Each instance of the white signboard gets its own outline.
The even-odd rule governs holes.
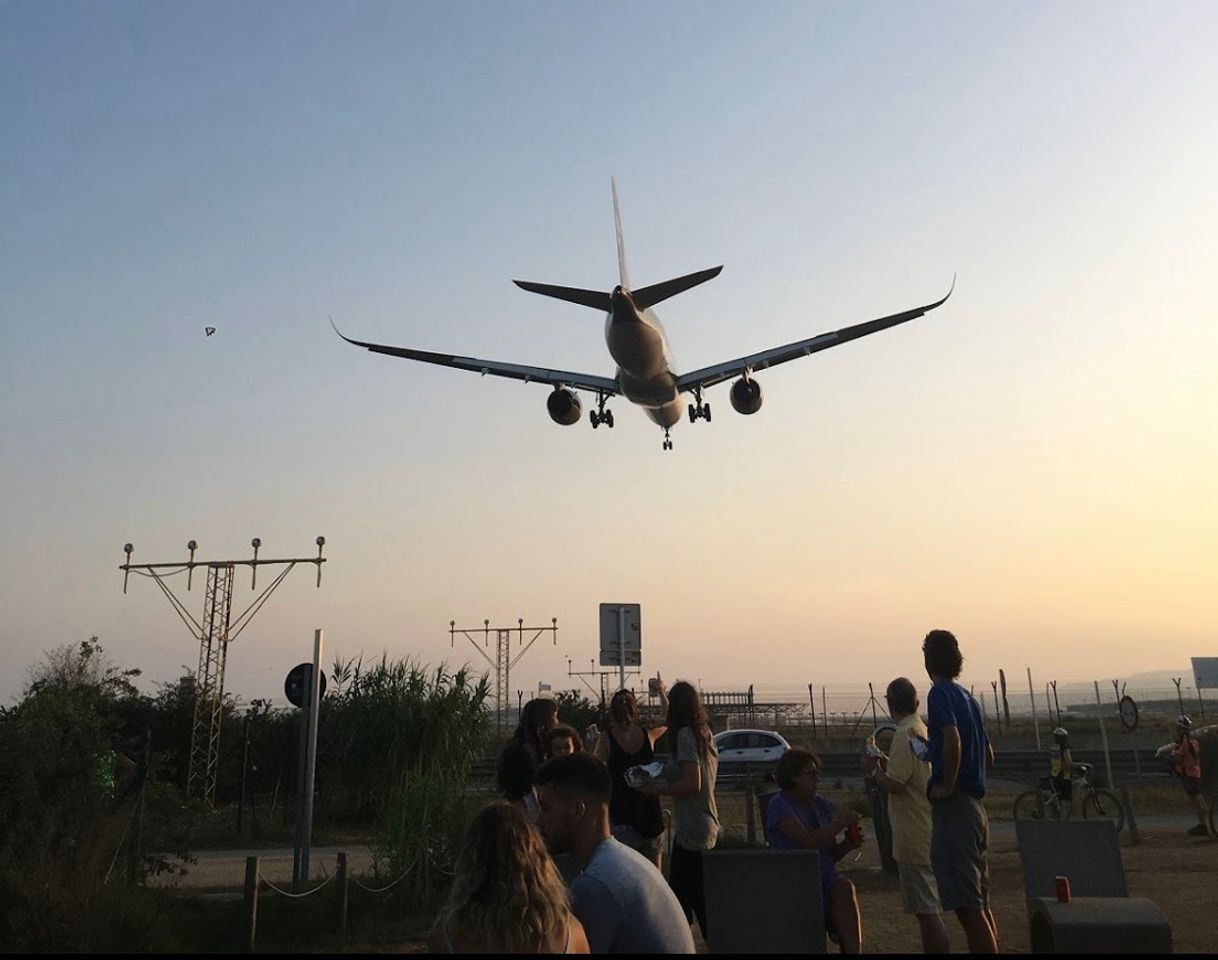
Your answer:
[[[1218,689],[1218,657],[1191,657],[1192,667],[1197,689]]]
[[[601,603],[599,607],[600,639],[600,666],[620,666],[624,655],[624,666],[641,666],[641,605],[635,604]]]

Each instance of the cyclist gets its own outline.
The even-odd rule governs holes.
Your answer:
[[[1208,829],[1206,825],[1206,805],[1201,788],[1200,749],[1199,741],[1191,735],[1192,723],[1189,717],[1182,715],[1176,719],[1177,740],[1169,753],[1174,773],[1180,777],[1186,794],[1194,806],[1198,821],[1197,825],[1188,831],[1189,836],[1208,836]]]
[[[1050,749],[1050,775],[1048,783],[1060,801],[1067,803],[1072,802],[1072,777],[1073,763],[1068,742],[1068,731],[1061,726],[1053,730],[1054,744]]]

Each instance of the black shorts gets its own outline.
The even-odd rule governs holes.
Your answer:
[[[1182,775],[1180,776],[1186,794],[1190,797],[1201,796],[1201,783],[1200,778],[1195,778]]]

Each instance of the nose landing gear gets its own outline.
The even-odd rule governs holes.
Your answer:
[[[662,448],[667,451],[673,449],[673,444],[670,438],[670,432],[668,428],[665,428],[664,433],[664,438]]]

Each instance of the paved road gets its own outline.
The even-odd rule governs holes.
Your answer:
[[[179,881],[153,880],[161,885],[177,884],[181,889],[198,890],[239,890],[243,887],[246,857],[253,855],[259,856],[262,875],[273,883],[289,890],[292,876],[293,849],[281,848],[205,850],[196,853],[197,864],[189,866],[187,875]],[[311,854],[311,876],[314,884],[335,873],[337,854],[345,849],[352,874],[366,880],[372,873],[372,856],[367,846],[352,843],[346,846],[313,847]],[[1196,821],[1185,814],[1158,814],[1138,817],[1139,834],[1144,838],[1169,834],[1183,835]],[[991,843],[1013,849],[1015,842],[1014,821],[991,821]]]

